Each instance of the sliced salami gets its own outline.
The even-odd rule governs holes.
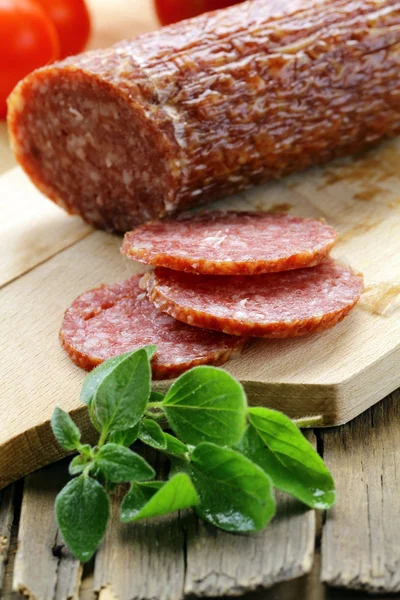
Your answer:
[[[309,267],[318,264],[326,257],[333,245],[337,235],[336,231],[322,220],[308,219],[287,215],[274,215],[263,212],[228,212],[215,211],[194,215],[187,214],[177,218],[163,221],[154,221],[141,226],[126,234],[121,252],[128,257],[143,263],[164,267],[180,271],[218,275],[250,275]]]
[[[295,337],[321,331],[332,327],[345,317],[358,300],[363,290],[363,277],[349,268],[340,265],[329,259],[315,267],[249,277],[243,276],[203,276],[158,268],[147,280],[147,287],[150,299],[156,307],[183,322],[196,326],[221,331],[229,334],[273,338]]]
[[[65,313],[60,333],[61,343],[73,361],[82,368],[89,370],[111,357],[150,344],[157,344],[157,351],[152,361],[154,379],[165,379],[175,377],[191,367],[202,364],[222,365],[242,348],[244,341],[240,338],[188,326],[157,310],[148,300],[145,293],[139,286],[140,276],[134,276],[130,279],[111,285],[102,285],[79,296]]]

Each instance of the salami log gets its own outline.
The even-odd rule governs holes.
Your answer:
[[[263,212],[231,212],[213,211],[195,215],[186,214],[174,219],[150,222],[126,234],[121,253],[140,262],[181,271],[205,274],[230,275],[251,275],[270,272],[275,272],[317,265],[327,256],[335,241],[337,235],[336,231],[322,220],[308,219],[286,215],[273,215]]]
[[[243,347],[244,339],[188,326],[158,311],[148,300],[145,293],[139,286],[140,276],[134,276],[128,280],[111,285],[104,285],[80,295],[65,313],[60,332],[60,338],[63,346],[73,361],[82,368],[89,370],[111,357],[150,344],[157,344],[157,351],[152,360],[153,378],[158,379],[174,378],[191,367],[202,364],[222,365]]]
[[[146,276],[149,297],[156,307],[183,322],[199,327],[203,327],[236,335],[276,338],[298,337],[331,328],[344,318],[359,299],[363,289],[363,277],[350,269],[335,263],[330,257],[315,267],[249,277],[243,276],[211,276],[190,274],[161,268],[156,269],[150,277]]]
[[[199,203],[209,201],[299,169],[368,147],[383,137],[400,133],[400,1],[394,0],[253,0],[223,10],[210,13],[119,43],[109,49],[97,50],[50,65],[29,75],[15,90],[9,100],[9,129],[17,159],[37,186],[54,201],[97,227],[124,232],[145,221],[158,218]]]

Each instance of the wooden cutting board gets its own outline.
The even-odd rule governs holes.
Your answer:
[[[251,404],[263,404],[280,409],[292,416],[323,415],[323,425],[337,425],[351,419],[400,385],[400,310],[396,310],[400,297],[400,139],[383,144],[368,154],[313,170],[245,192],[220,203],[225,208],[250,208],[289,212],[296,215],[322,217],[339,230],[340,238],[333,254],[364,272],[367,291],[357,308],[335,329],[308,338],[276,341],[260,340],[252,342],[240,356],[225,367],[243,382]],[[86,433],[90,433],[85,410],[79,403],[79,392],[85,373],[72,363],[59,345],[58,332],[64,311],[78,294],[102,282],[111,282],[128,277],[137,267],[119,254],[121,238],[89,229],[78,217],[70,217],[42,196],[30,183],[20,169],[16,168],[0,178],[0,285],[1,328],[0,427],[0,487],[39,467],[60,457],[61,453],[51,434],[49,420],[56,404],[72,412]]]

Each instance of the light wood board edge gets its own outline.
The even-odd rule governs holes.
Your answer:
[[[373,369],[369,369],[340,384],[332,385],[305,385],[282,383],[270,383],[267,388],[262,382],[242,381],[250,406],[267,406],[285,413],[292,418],[303,416],[323,416],[321,427],[332,427],[348,422],[360,414],[367,406],[371,406],[400,386],[400,346],[396,352],[391,353],[390,364],[383,358],[377,362]],[[0,489],[25,475],[62,458],[67,455],[58,445],[51,430],[50,420],[46,420],[27,431],[9,440],[0,446]],[[86,406],[82,405],[70,413],[81,429],[84,440],[94,441],[96,433],[90,422]],[[157,391],[166,392],[172,381],[156,382],[153,388]],[[296,410],[296,400],[297,396],[299,400],[299,411]],[[365,389],[371,390],[366,398]],[[381,383],[386,380],[385,386]]]

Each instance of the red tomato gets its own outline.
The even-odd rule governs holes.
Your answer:
[[[19,80],[36,68],[53,61],[58,57],[59,47],[56,31],[53,24],[41,7],[28,0],[0,0],[0,118],[4,118],[6,114],[6,99]]]
[[[155,7],[158,18],[161,24],[165,25],[196,16],[205,12],[223,8],[239,3],[244,0],[155,0]]]
[[[40,3],[55,25],[58,34],[60,45],[60,57],[63,58],[67,56],[81,52],[84,48],[88,40],[90,33],[90,16],[84,0],[35,0]]]

